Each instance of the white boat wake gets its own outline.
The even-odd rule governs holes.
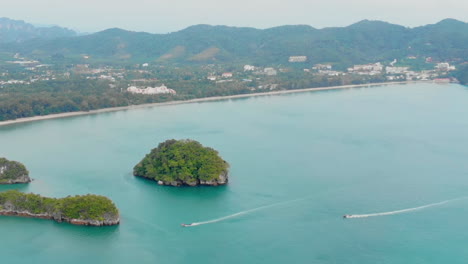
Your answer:
[[[462,198],[447,200],[441,202],[429,204],[417,207],[404,209],[400,210],[385,212],[378,213],[364,214],[356,214],[344,215],[343,218],[363,218],[381,216],[392,215],[404,213],[411,212],[424,209],[426,208],[433,207],[441,205],[458,200],[463,199],[467,198],[466,197],[462,197]]]
[[[203,225],[215,223],[247,214],[257,211],[273,207],[291,203],[308,199],[309,198],[302,198],[298,199],[292,200],[287,201],[259,207],[252,209],[240,212],[226,216],[214,219],[200,222],[196,222],[189,224],[180,224],[184,227],[189,227]]]

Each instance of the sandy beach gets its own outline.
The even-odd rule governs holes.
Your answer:
[[[62,118],[85,115],[90,115],[102,113],[143,108],[164,106],[182,104],[203,102],[223,100],[239,98],[262,96],[274,95],[305,92],[344,89],[381,86],[386,85],[404,84],[420,82],[421,81],[406,81],[402,82],[390,82],[370,84],[349,85],[324,87],[310,88],[266,92],[223,96],[210,97],[187,100],[179,101],[173,101],[161,103],[156,103],[116,107],[87,111],[70,112],[41,116],[37,116],[5,121],[0,122],[0,126],[4,126],[22,123],[44,120]]]

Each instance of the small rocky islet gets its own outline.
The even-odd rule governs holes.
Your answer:
[[[223,185],[228,182],[228,176],[229,164],[219,156],[217,151],[209,147],[205,147],[197,141],[188,139],[180,140],[171,139],[161,143],[148,154],[134,168],[133,175],[157,181],[159,185],[182,186],[194,186],[203,185],[214,186]]]
[[[29,172],[26,168],[24,164],[16,161],[11,161],[5,158],[0,158],[0,184],[16,184],[27,183],[31,182],[31,178],[29,176]]]

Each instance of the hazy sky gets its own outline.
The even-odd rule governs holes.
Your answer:
[[[198,0],[194,1],[184,0],[0,0],[0,16],[23,20],[35,24],[54,24],[86,32],[93,32],[113,27],[117,27],[129,30],[162,33],[176,31],[195,24],[204,24],[238,26],[243,26],[263,28],[287,24],[305,24],[319,28],[335,26],[346,26],[364,19],[380,20],[411,27],[435,23],[445,18],[453,18],[468,22],[468,0],[307,0]]]

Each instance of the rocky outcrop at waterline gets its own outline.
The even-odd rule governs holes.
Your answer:
[[[0,215],[9,216],[15,216],[33,218],[54,220],[58,222],[65,222],[76,225],[93,226],[104,226],[119,225],[120,219],[93,220],[81,219],[72,219],[46,213],[42,214],[34,214],[27,211],[2,210],[0,210]]]
[[[185,186],[183,185],[190,186],[196,186],[200,185],[213,186],[223,185],[228,183],[228,176],[227,172],[221,174],[216,178],[209,180],[200,180],[198,179],[190,181],[177,180],[173,181],[165,181],[159,180],[156,182],[160,185],[177,186]]]
[[[225,185],[228,181],[228,174],[229,164],[220,157],[217,151],[209,147],[205,147],[198,142],[193,140],[176,140],[172,139],[161,143],[148,154],[134,168],[133,175],[157,181],[159,185],[181,186],[185,185],[188,186],[207,185],[212,186]]]
[[[4,158],[0,158],[0,184],[12,184],[27,183],[31,182],[31,180],[29,176],[29,173],[25,166],[21,163],[16,161],[10,161]]]
[[[111,200],[103,196],[94,195],[70,196],[58,199],[45,197],[35,194],[27,194],[14,190],[3,192],[0,193],[0,215],[27,217],[54,220],[58,222],[65,222],[76,225],[97,226],[103,226],[116,225],[120,223],[119,213],[117,208]]]

